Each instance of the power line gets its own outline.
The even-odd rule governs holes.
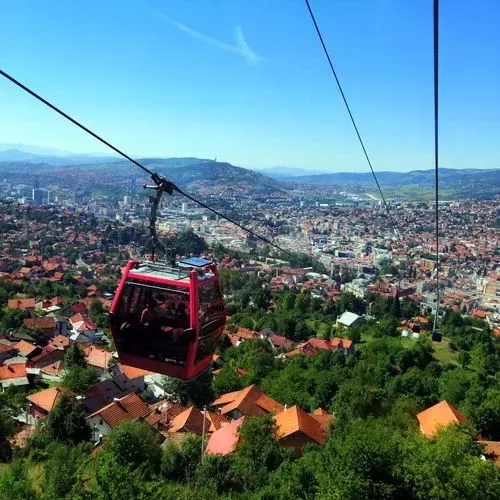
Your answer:
[[[434,73],[434,147],[435,191],[435,218],[436,258],[436,306],[433,327],[433,333],[436,329],[439,313],[440,300],[439,281],[440,262],[439,259],[439,133],[439,43],[439,0],[433,0],[433,34],[434,38],[433,51]]]
[[[234,220],[228,217],[201,201],[186,193],[174,184],[167,180],[161,178],[154,172],[130,156],[72,117],[9,74],[0,69],[0,75],[4,77],[45,105],[102,143],[150,175],[156,183],[160,182],[169,186],[170,192],[174,190],[183,196],[207,210],[235,225],[249,234],[259,239],[267,244],[296,259],[295,255],[289,251],[272,242],[264,236],[262,236]]]
[[[383,193],[370,159],[361,136],[355,121],[341,84],[338,77],[322,35],[318,25],[314,14],[310,5],[309,0],[305,0],[306,5],[313,23],[324,52],[342,98],[349,115],[351,121],[364,154],[380,194],[389,218],[394,228],[396,228],[396,226]]]

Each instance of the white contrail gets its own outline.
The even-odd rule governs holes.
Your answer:
[[[241,28],[239,25],[235,26],[235,32],[236,44],[232,45],[201,33],[191,28],[186,25],[168,17],[166,15],[154,12],[154,15],[166,21],[192,37],[219,48],[220,49],[240,55],[250,64],[256,66],[258,62],[266,60],[264,58],[258,55],[250,48],[245,39]]]

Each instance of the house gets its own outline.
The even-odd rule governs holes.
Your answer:
[[[290,350],[293,346],[293,342],[285,337],[279,335],[273,334],[268,337],[267,337],[269,341],[274,349],[281,349]]]
[[[284,447],[293,449],[296,455],[300,455],[302,449],[305,445],[310,443],[323,444],[326,438],[323,428],[318,420],[297,406],[294,406],[275,415],[274,419],[276,423],[278,440],[279,444]]]
[[[345,355],[354,353],[354,343],[352,340],[336,337],[335,337],[330,340],[331,347],[333,351],[339,350],[343,349]]]
[[[133,392],[132,390],[126,389],[122,386],[114,379],[107,379],[98,383],[88,390],[83,401],[84,407],[87,414],[91,414],[97,411],[112,402],[117,398],[121,398]]]
[[[21,299],[18,298],[14,299],[8,299],[8,309],[19,309],[24,311],[27,316],[34,317],[35,309],[35,298],[27,298]]]
[[[14,364],[4,365],[0,366],[0,379],[3,389],[4,389],[10,386],[16,386],[16,387],[29,385],[29,381],[27,377],[26,363],[18,363]]]
[[[168,401],[161,401],[150,406],[151,412],[145,419],[145,421],[166,436],[167,432],[176,416],[187,410],[184,406]]]
[[[285,354],[285,358],[290,358],[298,355],[305,356],[315,356],[317,355],[319,351],[313,346],[308,342],[307,342],[299,344],[294,350],[292,350]]]
[[[440,429],[449,425],[469,421],[465,416],[450,403],[444,400],[429,408],[417,414],[417,419],[420,425],[420,429],[426,437],[431,437]]]
[[[152,374],[151,372],[138,368],[125,365],[119,363],[110,367],[109,371],[114,381],[127,392],[143,392],[146,388],[145,376]]]
[[[27,328],[34,329],[38,329],[42,330],[46,339],[50,338],[54,335],[55,331],[56,323],[54,318],[50,316],[43,317],[39,317],[31,318],[24,319],[23,323]]]
[[[173,419],[170,427],[168,430],[169,433],[173,433],[182,432],[195,434],[201,436],[205,431],[206,433],[210,430],[211,423],[205,415],[199,410],[193,406],[188,408],[179,414]]]
[[[25,358],[31,359],[37,355],[41,353],[42,349],[38,346],[24,340],[22,340],[15,343],[14,346],[20,356],[27,357]]]
[[[66,350],[71,345],[70,340],[69,338],[63,335],[56,335],[56,336],[49,340],[48,345],[52,345],[51,346],[61,350]]]
[[[55,335],[60,335],[67,336],[69,331],[69,322],[67,318],[56,312],[52,312],[47,315],[47,317],[53,317],[55,321]]]
[[[92,322],[89,317],[80,313],[77,313],[69,319],[71,325],[70,338],[71,340],[80,344],[89,345],[93,344],[96,338],[97,330],[96,326]]]
[[[246,418],[243,416],[238,419],[222,427],[216,431],[209,437],[205,451],[206,454],[211,455],[226,455],[231,453],[235,450],[240,438],[239,433],[239,429]]]
[[[500,467],[500,441],[488,441],[485,440],[481,441],[477,441],[484,447],[484,456],[490,459],[496,464]]]
[[[278,413],[283,411],[284,406],[261,392],[256,385],[253,384],[241,390],[224,394],[215,400],[211,406],[230,419],[236,419],[242,416],[257,416],[264,415],[268,413]]]
[[[63,360],[65,352],[62,350],[54,347],[49,344],[42,349],[40,353],[34,356],[31,360],[32,364],[37,368],[41,368],[57,361]]]
[[[123,422],[128,421],[134,421],[146,418],[151,412],[149,407],[136,393],[131,393],[121,398],[117,398],[111,403],[91,414],[88,418],[88,422],[95,432],[102,436],[107,435],[116,427]]]
[[[1,339],[0,344],[0,363],[3,363],[4,361],[17,355],[17,350],[14,343],[11,342],[5,339]]]
[[[112,360],[113,356],[111,352],[106,350],[99,347],[93,346],[87,347],[83,346],[82,349],[85,355],[85,360],[88,365],[101,371],[105,371],[108,369],[109,365]]]
[[[51,364],[44,366],[40,368],[40,372],[42,380],[49,382],[59,382],[61,379],[64,372],[64,362],[59,360]]]
[[[206,411],[205,415],[209,422],[210,422],[210,426],[208,430],[209,433],[212,433],[218,430],[224,426],[230,423],[230,420],[223,415],[212,411]]]
[[[52,387],[27,396],[29,412],[31,416],[37,419],[43,418],[47,416],[49,412],[53,409],[59,400],[62,393],[63,389],[59,387]]]
[[[349,311],[345,311],[342,315],[338,317],[336,323],[337,327],[346,328],[352,328],[360,325],[363,321],[363,317]]]

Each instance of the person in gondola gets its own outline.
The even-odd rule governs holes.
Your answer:
[[[156,302],[152,300],[152,301],[148,302],[146,308],[142,311],[140,320],[141,324],[145,327],[151,327],[154,320],[155,314]]]

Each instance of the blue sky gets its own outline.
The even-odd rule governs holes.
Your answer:
[[[302,0],[178,0],[174,1],[108,0],[65,1],[61,0],[1,0],[0,9],[0,66],[126,151],[138,156],[185,156],[212,157],[250,168],[284,166],[331,171],[367,171],[367,166]],[[405,170],[433,168],[432,49],[432,0],[310,0],[376,170]],[[499,168],[498,138],[500,134],[500,2],[496,0],[441,0],[441,164],[448,167]],[[0,81],[0,142],[34,144],[78,152],[106,152],[101,145],[5,81]]]

